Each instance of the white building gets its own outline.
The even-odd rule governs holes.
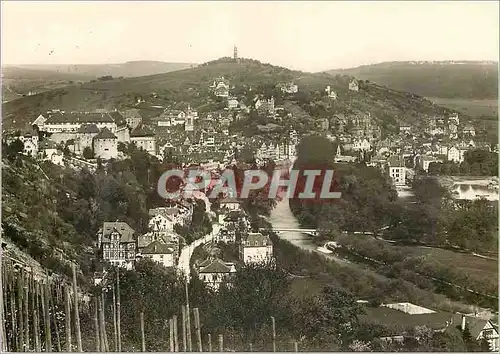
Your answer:
[[[142,249],[141,254],[143,257],[151,259],[156,262],[166,267],[175,267],[176,263],[175,256],[175,246],[166,244],[158,240],[154,240],[147,246]]]
[[[236,198],[230,197],[229,197],[222,199],[220,202],[220,209],[222,210],[233,211],[240,210],[241,208],[241,202]]]
[[[42,125],[43,118],[39,117],[36,121],[41,125],[37,125],[40,131],[44,131],[50,133],[76,133],[81,126],[87,124],[95,124],[99,129],[108,128],[113,134],[116,130],[117,126],[112,116],[108,113],[78,113],[74,112],[70,113],[65,113],[63,110],[49,113],[48,117]]]
[[[136,242],[134,236],[135,232],[126,222],[104,222],[103,226],[98,233],[98,248],[102,250],[103,259],[114,265],[124,267],[128,269],[132,269],[136,258]]]
[[[423,155],[425,156],[420,156],[419,162],[419,166],[426,172],[428,172],[429,166],[431,163],[436,162],[442,162],[440,161],[434,157],[430,156],[427,156]]]
[[[448,149],[447,158],[450,161],[460,163],[464,161],[464,154],[466,150],[458,149],[458,148],[454,146]]]
[[[231,98],[229,100],[228,98],[227,106],[229,110],[238,108],[239,103],[237,99]]]
[[[133,130],[130,135],[130,141],[136,145],[139,149],[141,148],[147,152],[152,155],[156,155],[156,139],[154,133],[150,129],[143,125]]]
[[[23,150],[23,154],[33,157],[36,157],[38,153],[38,135],[35,133],[29,132],[27,132],[22,135],[18,138],[20,139],[24,146]]]
[[[399,131],[401,132],[399,133],[404,133],[404,134],[412,132],[411,131],[411,126],[400,126]]]
[[[252,263],[266,263],[271,261],[273,256],[273,245],[268,235],[265,236],[260,233],[250,233],[241,241],[240,248],[240,259],[242,259],[245,264]]]
[[[336,92],[330,89],[332,88],[328,85],[325,90],[325,93],[326,91],[328,97],[334,100],[336,100],[338,97]]]
[[[395,186],[404,186],[406,183],[406,169],[403,157],[398,155],[394,155],[389,158],[388,163],[389,175],[393,181]]]
[[[190,106],[188,106],[188,109],[185,118],[185,131],[190,131],[190,132],[194,131],[194,116],[191,111]]]
[[[357,151],[368,151],[371,149],[371,145],[368,141],[367,139],[356,139],[352,145],[351,149]]]
[[[236,273],[236,269],[234,263],[226,262],[216,258],[217,259],[210,259],[203,262],[199,265],[198,276],[205,284],[213,289],[217,290],[222,283],[227,283],[231,281],[232,275]]]
[[[449,118],[448,116],[448,121],[452,121],[453,122],[458,126],[460,125],[460,121],[458,113],[454,112],[456,113],[453,113]]]
[[[93,142],[94,158],[100,158],[104,160],[112,159],[116,159],[118,155],[117,144],[117,138],[108,128],[103,128],[94,138]]]
[[[173,231],[173,230],[175,223],[172,217],[168,215],[159,213],[150,218],[148,225],[150,230],[155,231]]]
[[[358,92],[359,90],[359,84],[357,80],[356,79],[352,79],[349,83],[349,90],[352,91]]]
[[[279,86],[282,92],[284,93],[293,94],[298,92],[298,85],[297,85],[293,83],[288,83],[284,84],[280,84]]]
[[[142,122],[142,117],[140,114],[139,109],[135,108],[131,108],[133,109],[128,109],[124,111],[122,115],[126,122],[127,126],[133,129],[137,128]]]
[[[473,126],[469,124],[470,125],[466,125],[463,129],[463,134],[466,135],[475,136],[475,130]]]

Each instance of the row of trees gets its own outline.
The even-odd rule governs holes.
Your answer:
[[[415,193],[416,203],[395,210],[392,220],[393,226],[386,236],[391,238],[404,241],[420,242],[437,246],[456,246],[460,248],[480,252],[489,252],[498,250],[497,234],[498,230],[498,205],[483,199],[458,201],[452,199],[445,187],[441,186],[436,177],[422,177],[415,180],[413,184],[413,189]]]
[[[430,163],[428,173],[431,175],[458,175],[481,176],[498,176],[498,155],[497,153],[482,149],[476,149],[465,152],[464,157],[464,161],[460,163],[452,162],[454,161],[436,162]]]
[[[335,171],[333,183],[330,187],[330,191],[341,191],[341,199],[319,200],[315,203],[311,203],[306,200],[296,198],[289,200],[292,210],[301,223],[308,226],[321,228],[325,236],[334,237],[344,230],[353,231],[375,231],[386,225],[390,220],[390,211],[395,208],[396,193],[387,177],[381,174],[378,169],[365,166],[364,164],[352,165],[335,164],[333,161],[335,156],[335,146],[328,139],[318,136],[310,136],[301,140],[298,149],[298,155],[295,168],[300,170],[301,174],[308,169],[320,169],[324,170],[331,169]],[[321,188],[323,180],[319,177],[317,187]]]

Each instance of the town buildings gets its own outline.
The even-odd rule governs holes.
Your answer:
[[[175,250],[175,246],[169,245],[159,240],[155,240],[141,250],[142,257],[146,257],[160,264],[165,267],[175,267],[176,263]]]
[[[236,272],[235,264],[231,262],[225,262],[217,258],[210,258],[198,265],[198,275],[201,280],[207,285],[213,289],[217,291],[222,283],[231,283],[231,278]]]
[[[298,92],[298,85],[297,85],[292,82],[288,83],[282,83],[277,85],[278,89],[279,87],[283,93],[292,94],[294,94]]]
[[[406,183],[406,168],[404,158],[400,155],[394,155],[389,158],[388,163],[388,171],[391,178],[395,186],[404,186]]]
[[[98,134],[94,136],[93,141],[94,153],[95,157],[105,160],[111,159],[115,159],[118,155],[117,144],[117,138],[108,128],[103,128]]]
[[[132,269],[136,258],[136,246],[135,231],[126,222],[104,222],[103,226],[98,233],[98,249],[101,250],[103,259],[113,265]]]
[[[349,88],[349,92],[350,91],[358,92],[359,90],[359,84],[357,80],[355,79],[351,79],[353,80],[350,80],[348,88]]]
[[[241,241],[240,248],[240,258],[245,264],[254,263],[267,263],[271,261],[273,256],[273,245],[269,237],[260,233],[248,233],[245,238]]]
[[[130,133],[130,141],[135,144],[137,148],[142,149],[146,151],[152,155],[156,155],[156,140],[154,132],[151,129],[144,125],[139,126]]]

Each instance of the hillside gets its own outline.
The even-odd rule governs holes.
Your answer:
[[[339,74],[353,76],[363,80],[368,80],[402,91],[412,92],[427,97],[478,99],[496,99],[498,95],[498,62],[478,62],[470,61],[468,62],[387,62],[378,64],[368,65],[348,69],[330,70],[326,72],[333,75]]]
[[[4,119],[4,129],[17,128],[24,128],[42,112],[52,109],[61,109],[70,111],[120,108],[133,103],[140,97],[152,100],[151,95],[156,93],[155,104],[167,105],[179,102],[190,102],[193,107],[198,107],[210,100],[209,86],[216,77],[223,76],[230,81],[236,90],[252,87],[251,94],[265,91],[272,95],[281,95],[280,91],[273,88],[277,83],[292,81],[299,85],[299,93],[292,97],[286,97],[310,108],[313,117],[320,117],[324,114],[331,115],[341,113],[369,112],[381,125],[396,129],[399,123],[417,123],[430,115],[443,115],[446,110],[417,95],[396,91],[372,83],[360,82],[360,92],[348,91],[349,76],[334,76],[324,73],[306,73],[261,63],[255,60],[244,59],[239,64],[225,58],[192,68],[163,74],[83,83],[8,102],[3,105]],[[334,103],[322,95],[327,84],[338,93],[339,99]],[[315,101],[326,101],[318,107],[325,112],[314,113]]]
[[[42,69],[32,68],[28,68],[12,66],[3,66],[2,69],[2,80],[34,80],[61,81],[66,81],[70,80],[77,81],[88,81],[94,78],[94,77],[90,75],[86,75],[78,73],[64,72],[59,71]]]
[[[10,70],[15,69],[19,74],[30,75],[30,71],[39,71],[56,73],[62,75],[70,75],[87,77],[92,78],[96,78],[102,76],[110,75],[114,77],[131,77],[152,75],[190,68],[197,65],[192,63],[175,63],[156,61],[130,61],[130,62],[111,64],[79,64],[73,65],[69,64],[59,65],[39,65],[35,64],[31,65],[18,65],[14,68],[8,67]],[[24,74],[21,70],[25,70]]]
[[[37,269],[41,267],[48,270],[62,275],[71,276],[70,262],[76,261],[85,273],[89,273],[93,257],[93,239],[75,228],[65,217],[63,210],[67,198],[71,198],[75,201],[78,194],[78,185],[63,182],[63,175],[68,172],[48,162],[38,163],[20,155],[16,160],[2,159],[2,233],[3,241],[8,244],[6,250],[9,256],[32,265]],[[64,181],[69,182],[69,178]]]

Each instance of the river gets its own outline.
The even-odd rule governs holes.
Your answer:
[[[278,237],[285,240],[302,249],[318,253],[340,264],[352,267],[365,269],[364,267],[339,258],[332,254],[326,254],[317,250],[318,246],[314,244],[312,236],[298,232],[284,232],[278,233]],[[300,224],[292,212],[289,205],[289,199],[285,196],[282,200],[277,203],[276,207],[272,210],[270,215],[267,219],[271,224],[274,229],[279,228],[295,229],[300,228]],[[295,160],[294,158],[290,164],[290,171]]]

